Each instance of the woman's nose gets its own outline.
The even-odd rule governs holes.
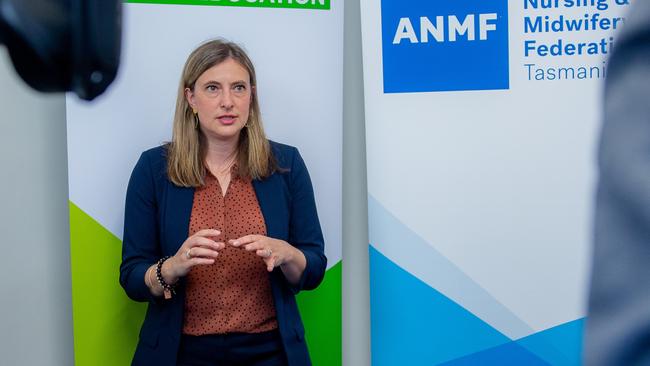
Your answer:
[[[227,109],[229,109],[233,107],[233,101],[231,93],[229,90],[224,90],[222,94],[221,103],[221,107]]]

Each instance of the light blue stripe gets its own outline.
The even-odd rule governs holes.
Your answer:
[[[372,366],[417,365],[434,365],[512,342],[508,338],[462,307],[396,265],[370,246],[370,282]]]
[[[373,246],[384,255],[419,279],[472,312],[512,339],[517,339],[531,334],[535,331],[468,276],[459,268],[431,246],[422,238],[411,230],[379,203],[373,196],[369,194],[368,201],[369,227],[369,238]]]

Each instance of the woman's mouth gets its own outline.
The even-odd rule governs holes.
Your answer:
[[[221,115],[223,116],[219,116],[218,119],[222,124],[227,125],[231,125],[235,122],[236,118],[236,116],[234,115]]]

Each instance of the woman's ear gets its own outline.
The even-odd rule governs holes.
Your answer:
[[[193,110],[197,110],[196,109],[194,101],[194,95],[193,91],[189,88],[185,88],[184,92],[185,96],[186,99],[188,103]]]

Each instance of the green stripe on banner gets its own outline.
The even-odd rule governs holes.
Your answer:
[[[145,303],[136,303],[128,298],[119,284],[119,267],[121,259],[121,241],[70,201],[71,264],[72,282],[72,295],[75,365],[79,366],[104,365],[129,365],[134,352],[146,307]]]
[[[158,4],[191,5],[218,6],[254,7],[277,8],[294,8],[303,9],[326,10],[330,10],[330,0],[126,0],[123,2],[130,3]]]
[[[324,280],[316,290],[302,292],[297,296],[297,300],[303,322],[305,326],[307,343],[314,366],[342,366],[342,261],[340,261],[327,271]]]
[[[72,294],[75,366],[110,366],[129,365],[136,345],[140,327],[146,310],[146,304],[132,301],[125,294],[118,281],[121,252],[121,241],[73,203],[69,201],[70,211]],[[327,271],[324,281],[316,290],[299,294],[298,302],[306,330],[306,336],[314,366],[334,366],[341,365],[341,273],[342,261]]]

